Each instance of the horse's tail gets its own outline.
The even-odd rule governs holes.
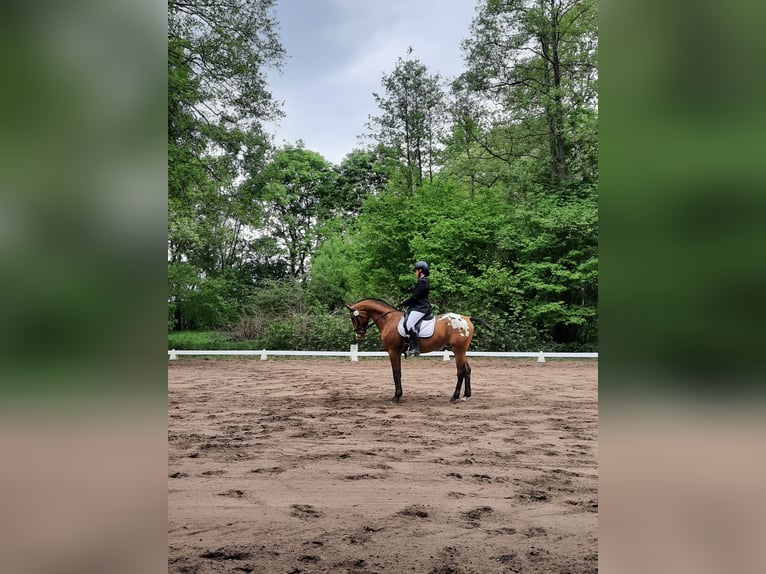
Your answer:
[[[491,332],[493,332],[493,328],[489,322],[479,317],[470,316],[469,319],[470,320],[475,323],[476,322],[480,323],[482,325],[486,328]]]

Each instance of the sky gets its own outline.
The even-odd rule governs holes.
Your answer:
[[[369,116],[380,114],[372,92],[382,93],[381,76],[393,72],[398,57],[406,58],[408,47],[413,47],[412,56],[426,65],[431,74],[439,73],[443,78],[453,78],[465,69],[460,44],[467,37],[477,0],[277,0],[276,13],[279,24],[281,42],[287,53],[282,72],[268,73],[269,85],[274,99],[283,103],[282,108],[286,116],[270,129],[278,146],[303,140],[306,149],[318,152],[337,166],[352,149],[363,147],[357,136],[366,133]]]

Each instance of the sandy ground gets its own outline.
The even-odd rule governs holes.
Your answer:
[[[455,381],[455,364],[430,357],[403,361],[403,401],[398,404],[390,402],[394,390],[388,360],[372,359],[354,363],[343,360],[179,360],[168,363],[168,571],[172,573],[242,572],[298,574],[321,573],[401,573],[448,574],[529,572],[577,574],[598,570],[598,439],[597,362],[473,359],[473,396],[468,402],[449,403]]]

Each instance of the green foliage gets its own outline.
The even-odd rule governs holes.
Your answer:
[[[282,281],[272,281],[255,291],[249,301],[248,311],[227,332],[229,339],[241,345],[246,344],[255,349],[314,350],[346,350],[351,342],[356,342],[351,322],[345,309],[341,309],[337,314],[332,314],[322,307],[322,303],[297,281],[289,279]],[[360,349],[379,349],[373,338],[360,344]]]
[[[374,330],[370,331],[367,338],[361,342],[357,341],[353,332],[352,325],[347,313],[343,313],[342,316],[316,315],[295,315],[271,323],[261,336],[254,343],[254,348],[294,350],[312,350],[345,351],[349,349],[350,344],[359,344],[359,350],[381,350],[379,341]]]
[[[512,0],[505,2],[486,0],[480,2],[467,39],[463,43],[468,71],[456,82],[493,104],[487,108],[488,123],[502,136],[501,141],[491,141],[489,131],[475,139],[489,158],[505,160],[511,168],[517,159],[534,162],[538,181],[558,190],[569,181],[593,180],[595,139],[581,130],[596,111],[597,48],[597,5],[593,0],[539,2],[530,0]]]
[[[371,150],[361,150],[357,149],[348,154],[337,169],[338,176],[336,187],[336,203],[340,215],[358,215],[366,197],[376,195],[385,189],[388,178],[388,169],[385,152],[381,149]]]
[[[438,163],[438,157],[444,122],[445,99],[439,74],[432,75],[420,60],[410,57],[413,48],[409,48],[406,59],[398,58],[393,73],[382,75],[383,94],[372,93],[381,111],[381,115],[373,117],[368,125],[373,131],[372,135],[391,155],[399,164],[398,174],[402,177],[406,189],[412,194],[416,186],[420,186],[426,178],[431,182]]]
[[[264,281],[258,289],[253,291],[248,300],[248,314],[258,313],[269,319],[291,314],[309,314],[319,309],[317,300],[312,297],[302,286],[299,281],[292,278]]]
[[[233,349],[232,342],[225,334],[215,331],[176,331],[168,333],[168,350],[210,350]]]
[[[264,82],[266,67],[280,67],[283,51],[276,34],[276,23],[271,14],[272,0],[232,0],[225,3],[196,0],[171,0],[168,4],[168,256],[169,328],[213,328],[237,319],[245,296],[257,275],[270,273],[274,268],[273,262],[262,258],[248,238],[248,228],[260,224],[260,214],[250,188],[240,185],[245,172],[259,172],[265,160],[267,140],[261,125],[280,114]]]
[[[194,268],[190,265],[181,263],[169,265],[169,279],[171,287],[168,322],[170,328],[189,329],[211,329],[236,320],[239,313],[239,305],[233,289],[236,284],[221,277],[198,277]]]
[[[294,277],[303,278],[306,274],[306,269],[310,256],[316,248],[322,223],[344,207],[335,191],[336,175],[330,165],[320,154],[304,149],[300,143],[296,146],[287,146],[277,152],[253,184],[264,210],[264,225],[271,235],[285,246],[285,256],[290,274]]]
[[[395,303],[412,293],[412,262],[423,258],[431,265],[431,301],[438,313],[457,312],[479,317],[493,326],[478,325],[473,350],[596,350],[598,346],[598,142],[596,4],[591,0],[538,2],[481,0],[465,42],[466,72],[454,80],[445,95],[440,77],[407,53],[382,80],[382,93],[374,95],[381,113],[370,121],[372,146],[351,151],[337,167],[299,142],[271,151],[260,125],[276,113],[262,75],[262,67],[282,61],[267,0],[246,3],[236,0],[232,23],[222,26],[220,5],[197,2],[169,4],[168,329],[219,329],[220,337],[193,343],[244,348],[340,350],[355,341],[344,305],[369,296]],[[201,110],[230,105],[231,115],[215,119]],[[374,329],[359,348],[379,349]]]
[[[327,237],[313,258],[310,279],[307,284],[307,288],[314,298],[322,302],[324,310],[331,311],[340,307],[345,303],[356,301],[364,297],[361,287],[360,267],[349,263],[359,259],[355,244],[349,241],[349,233],[337,233]]]
[[[597,204],[591,192],[580,190],[583,197],[566,200],[535,194],[522,203],[510,206],[502,189],[471,198],[464,188],[439,179],[432,185],[424,185],[414,197],[393,190],[368,199],[356,224],[342,236],[324,244],[317,259],[316,296],[329,307],[344,301],[369,296],[395,301],[404,297],[412,287],[411,264],[418,259],[426,259],[431,267],[431,300],[438,312],[458,312],[490,319],[497,329],[482,336],[483,343],[496,349],[573,348],[596,348],[597,264]]]

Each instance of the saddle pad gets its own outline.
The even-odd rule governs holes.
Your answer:
[[[434,332],[436,318],[434,318],[427,320],[422,321],[419,333],[419,338],[426,338],[432,336]],[[403,337],[407,337],[404,327],[404,317],[401,318],[398,324],[398,330],[399,334]]]

